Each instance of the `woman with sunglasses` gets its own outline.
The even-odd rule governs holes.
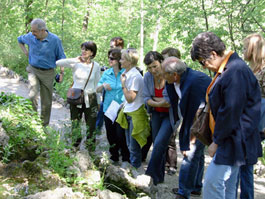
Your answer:
[[[108,57],[110,68],[104,72],[98,84],[97,92],[102,92],[103,88],[105,91],[105,95],[103,105],[103,112],[105,113],[109,107],[113,100],[119,104],[123,103],[124,98],[120,78],[121,74],[126,70],[121,68],[120,60],[121,58],[121,50],[117,48],[113,48],[108,51]],[[109,151],[111,156],[110,159],[116,163],[119,161],[119,150],[121,150],[122,161],[124,162],[129,161],[129,151],[127,147],[124,129],[120,127],[120,126],[116,121],[112,122],[113,121],[104,114],[104,119],[106,130],[107,138],[110,146]]]

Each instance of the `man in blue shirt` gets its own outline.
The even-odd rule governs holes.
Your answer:
[[[49,124],[52,102],[52,98],[53,84],[55,73],[54,69],[56,66],[56,60],[62,59],[66,57],[62,46],[61,41],[55,34],[49,32],[46,27],[46,23],[41,19],[36,18],[31,23],[31,32],[27,34],[18,37],[18,42],[20,47],[24,53],[28,57],[29,63],[27,69],[30,88],[29,97],[32,102],[34,111],[37,111],[38,104],[37,101],[37,96],[40,89],[41,107],[41,118],[45,127]],[[62,81],[63,76],[64,72],[64,68],[61,66],[60,81]],[[25,45],[25,44],[28,45],[28,51]]]

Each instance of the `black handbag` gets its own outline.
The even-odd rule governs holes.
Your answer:
[[[67,102],[72,105],[82,105],[84,102],[84,90],[85,89],[87,84],[89,80],[93,69],[94,63],[93,61],[89,76],[83,89],[77,88],[72,88],[73,83],[71,86],[68,90],[67,95]]]
[[[190,133],[191,133],[201,142],[205,145],[209,146],[212,142],[212,134],[209,125],[209,109],[207,105],[203,108],[198,110],[196,114],[195,120],[192,126],[191,125]]]

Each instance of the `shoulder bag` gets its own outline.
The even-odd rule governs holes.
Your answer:
[[[82,105],[84,102],[84,90],[85,89],[87,84],[89,80],[93,69],[94,63],[93,61],[89,76],[83,89],[77,88],[72,88],[73,84],[71,86],[68,90],[67,95],[67,102],[72,105]]]

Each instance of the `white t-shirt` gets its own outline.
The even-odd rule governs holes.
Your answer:
[[[134,67],[127,72],[124,72],[125,76],[126,76],[125,87],[129,90],[137,91],[137,94],[135,99],[132,103],[128,103],[125,99],[124,112],[131,112],[135,111],[141,107],[144,103],[143,92],[143,87],[144,83],[143,78],[139,71]]]

